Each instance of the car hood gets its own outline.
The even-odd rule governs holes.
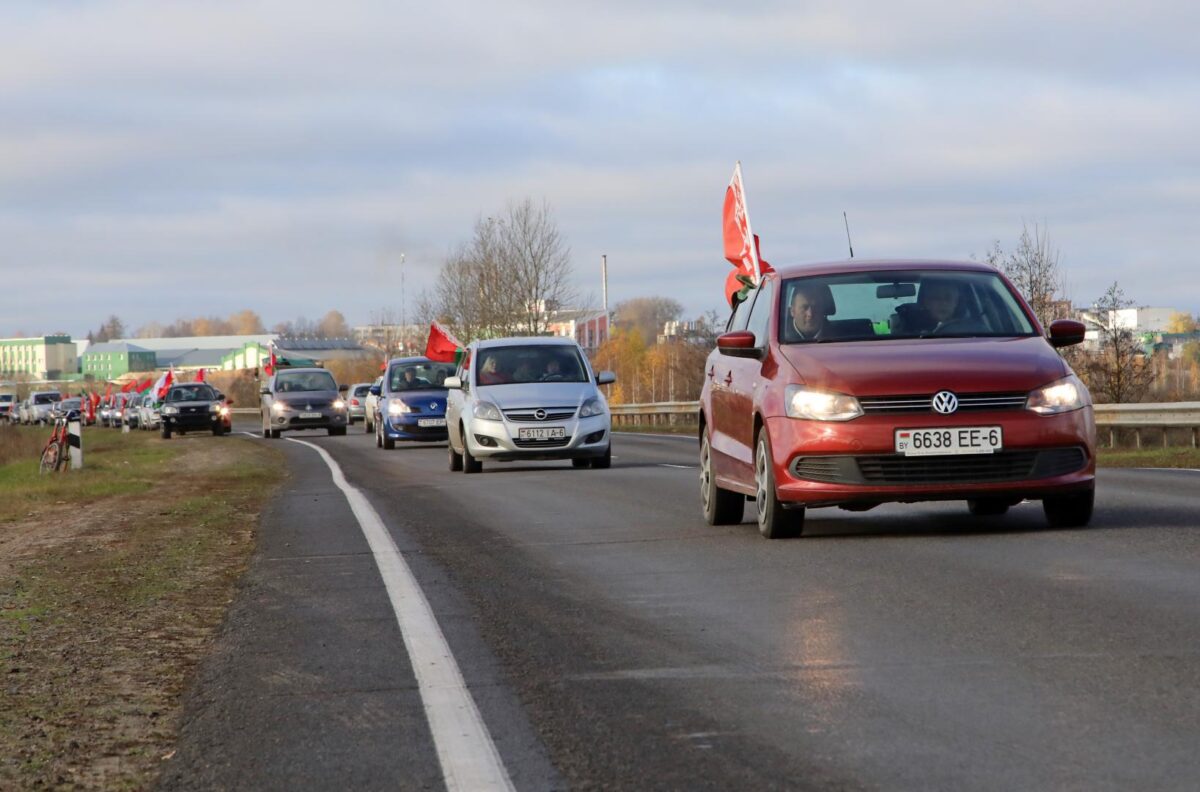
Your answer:
[[[804,384],[859,396],[926,394],[942,389],[979,393],[1028,391],[1065,376],[1070,368],[1041,336],[991,339],[972,338],[952,339],[925,339],[781,345],[782,356],[795,368]]]
[[[587,399],[597,395],[598,391],[590,381],[579,383],[535,383],[476,386],[477,400],[485,400],[494,403],[502,410],[556,406],[579,407]]]

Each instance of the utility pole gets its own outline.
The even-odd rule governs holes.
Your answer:
[[[402,252],[400,256],[400,263],[399,267],[400,271],[401,309],[401,325],[399,333],[401,346],[403,353],[407,351],[405,338],[406,326],[406,307],[405,284],[404,265],[406,254]]]
[[[607,258],[606,254],[602,254],[602,306],[606,316],[608,312],[608,287],[607,264]]]

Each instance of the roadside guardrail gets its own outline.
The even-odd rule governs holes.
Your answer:
[[[1132,430],[1137,448],[1142,448],[1144,431],[1160,431],[1162,447],[1169,447],[1170,429],[1190,430],[1191,447],[1200,447],[1200,402],[1178,402],[1174,403],[1102,404],[1094,406],[1098,430],[1108,429],[1108,446],[1114,448],[1120,429]],[[615,427],[641,426],[665,426],[682,427],[698,425],[699,401],[629,404],[610,405]]]

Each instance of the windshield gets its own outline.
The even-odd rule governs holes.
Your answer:
[[[276,375],[275,386],[276,391],[281,393],[296,392],[327,391],[336,391],[337,387],[333,376],[327,371],[301,371],[297,372],[284,372]]]
[[[1016,297],[996,273],[969,271],[917,270],[856,273],[788,279],[781,292],[779,338],[781,343],[815,343],[891,339],[1026,336],[1035,334],[1032,324],[1021,309]]]
[[[588,381],[587,370],[577,349],[572,346],[546,344],[490,348],[477,351],[479,363],[475,379],[479,385],[516,384],[535,382],[572,382],[579,383]]]
[[[167,401],[175,402],[184,401],[210,401],[216,399],[215,393],[210,386],[197,384],[199,385],[180,386],[174,387],[168,392]]]
[[[444,380],[449,376],[454,376],[455,366],[451,364],[428,361],[414,361],[412,362],[394,364],[389,371],[389,390],[394,391],[414,390],[436,388],[444,388]]]
[[[61,395],[56,393],[47,393],[43,394],[38,394],[34,396],[34,404],[44,405],[45,404],[49,404],[61,401]]]
[[[370,386],[363,384],[355,387],[353,391],[352,395],[358,397],[362,397],[368,395]]]

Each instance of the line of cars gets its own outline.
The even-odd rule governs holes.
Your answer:
[[[277,438],[285,431],[322,428],[332,435],[344,434],[359,415],[353,400],[361,402],[361,417],[367,434],[373,434],[377,448],[393,449],[398,441],[448,442],[448,465],[451,471],[480,472],[484,461],[570,460],[575,467],[608,468],[611,464],[611,415],[599,386],[615,382],[612,372],[595,372],[578,344],[569,338],[529,337],[476,341],[467,347],[459,364],[438,363],[422,356],[389,360],[383,373],[375,382],[338,387],[325,369],[281,369],[262,384],[261,420],[263,436]]]
[[[52,414],[56,404],[63,399],[62,394],[56,390],[30,392],[26,399],[18,401],[13,394],[0,394],[0,419],[6,420],[10,423],[23,425],[44,424],[54,420]]]

